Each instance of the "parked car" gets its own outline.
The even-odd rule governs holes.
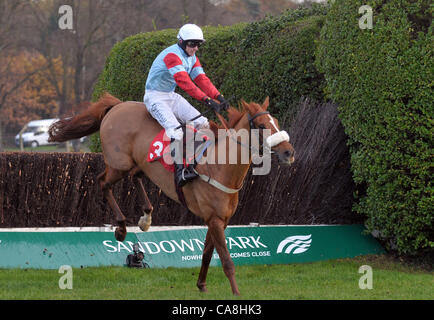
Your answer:
[[[26,130],[22,133],[22,137],[24,146],[30,146],[34,148],[45,145],[56,144],[48,142],[49,135],[48,134],[48,130],[51,124],[59,119],[45,119],[43,120],[38,120],[30,121],[27,125]],[[18,133],[15,138],[15,143],[18,147],[20,144],[20,134]]]

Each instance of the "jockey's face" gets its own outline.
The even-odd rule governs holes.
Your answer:
[[[189,56],[193,56],[199,48],[201,45],[203,41],[199,40],[187,40],[182,44],[184,44],[185,50]]]
[[[198,46],[193,47],[187,46],[186,47],[186,51],[189,56],[193,56],[196,52],[197,50],[198,52]]]

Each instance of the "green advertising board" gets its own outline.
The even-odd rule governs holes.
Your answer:
[[[125,262],[125,254],[112,255],[108,254],[102,245],[103,241],[114,237],[111,233],[105,232],[0,232],[0,268],[26,268],[57,269],[62,265],[68,265],[75,267],[114,265],[122,265],[122,258]],[[126,241],[130,241],[137,242],[136,234],[128,234]]]
[[[125,266],[126,257],[131,254],[133,245],[137,243],[145,255],[144,261],[152,268],[181,267],[193,267],[200,266],[207,228],[187,228],[179,230],[158,231],[129,233],[124,242],[117,241],[112,232],[0,232],[0,268],[31,268],[56,269],[63,265],[74,267],[99,266]],[[365,233],[363,225],[339,225],[327,226],[269,226],[247,227],[228,227],[225,232],[227,245],[235,265],[270,264],[288,264],[351,257],[367,254],[380,254],[384,252],[378,242],[370,235]],[[210,265],[220,265],[218,255],[215,251]]]

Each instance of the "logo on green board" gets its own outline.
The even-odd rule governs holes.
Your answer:
[[[279,244],[276,252],[281,254],[286,246],[286,248],[284,252],[286,254],[299,254],[305,252],[310,248],[312,241],[312,234],[308,234],[310,235],[299,235],[291,236],[286,238],[282,241]]]

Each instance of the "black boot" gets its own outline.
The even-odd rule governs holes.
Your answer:
[[[191,165],[184,167],[184,165],[175,163],[174,165],[175,167],[175,182],[177,186],[182,187],[188,182],[194,179],[199,176],[193,170]]]
[[[193,170],[192,165],[185,167],[183,163],[182,158],[175,153],[175,151],[182,150],[182,140],[176,140],[172,138],[171,141],[171,154],[174,160],[175,160],[174,164],[175,168],[175,182],[177,186],[181,187],[198,176]]]

